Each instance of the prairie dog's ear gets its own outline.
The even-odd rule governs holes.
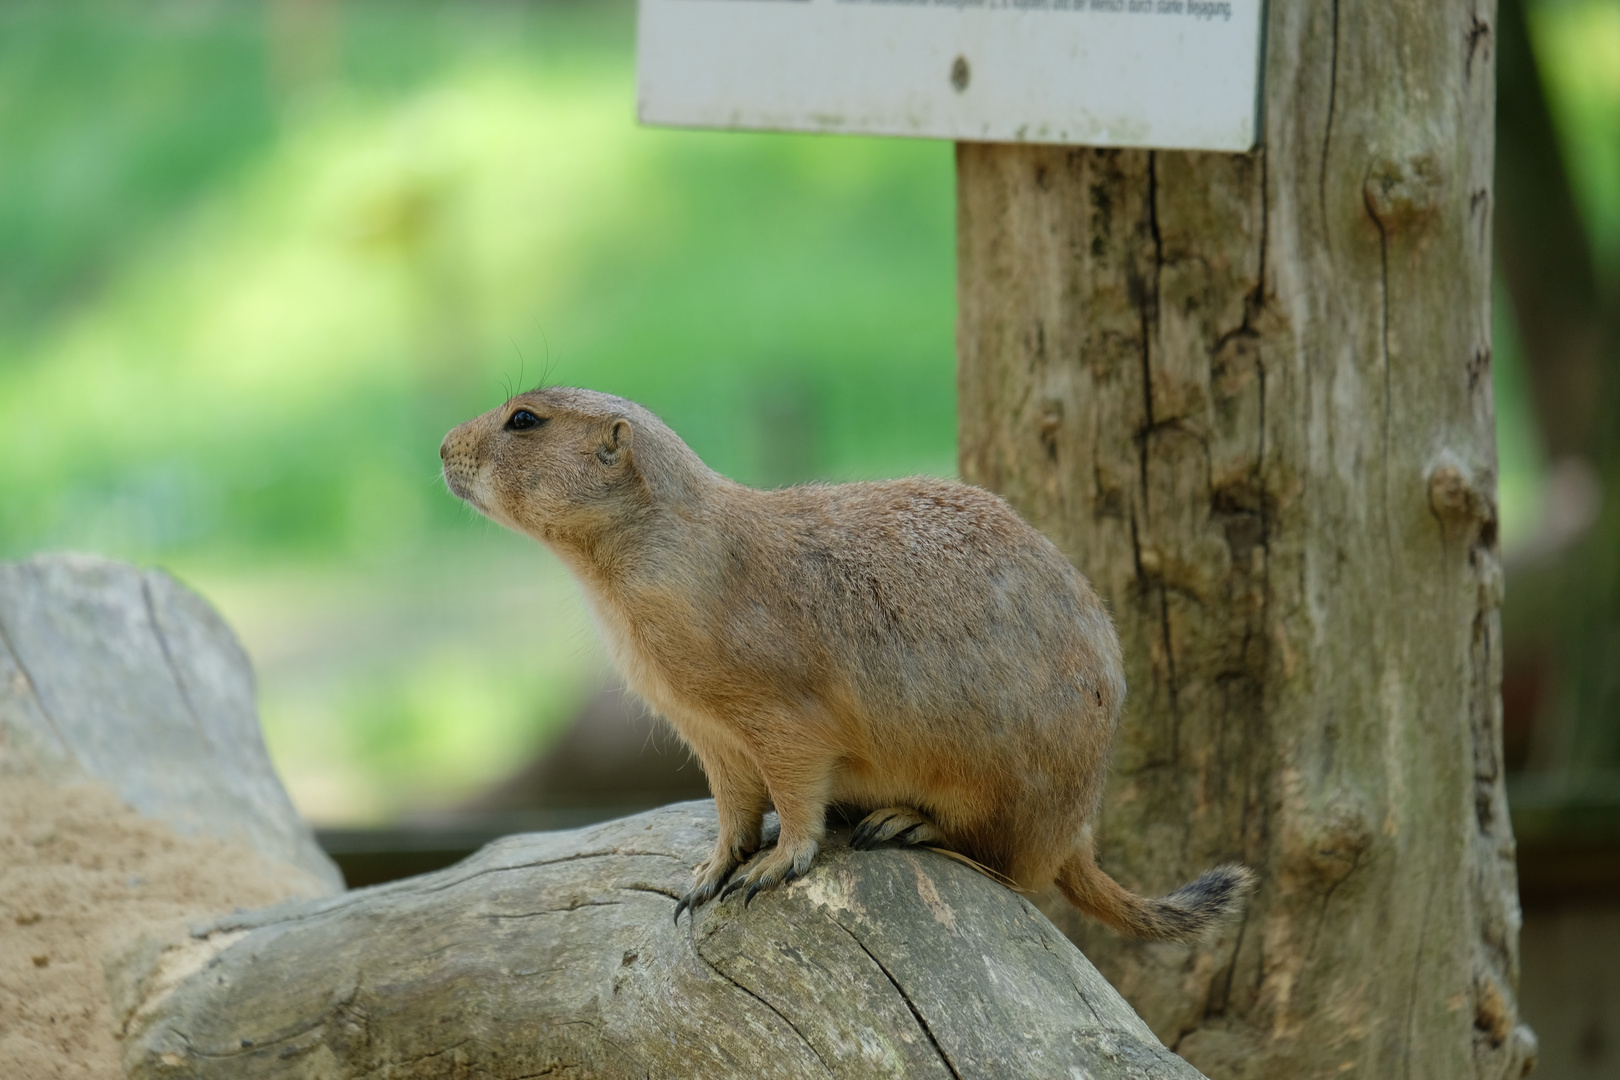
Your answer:
[[[616,464],[628,456],[633,439],[633,427],[629,420],[621,417],[612,419],[603,430],[596,456],[605,465]]]

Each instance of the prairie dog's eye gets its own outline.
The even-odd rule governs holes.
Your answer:
[[[540,426],[545,423],[545,419],[526,409],[519,409],[510,416],[505,424],[506,430],[520,431],[529,430]]]

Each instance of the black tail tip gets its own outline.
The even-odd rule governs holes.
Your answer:
[[[1257,879],[1253,871],[1239,863],[1217,866],[1170,894],[1148,902],[1149,915],[1137,932],[1142,936],[1157,940],[1195,942],[1214,928],[1239,915]]]
[[[1239,912],[1258,879],[1255,873],[1243,864],[1227,863],[1210,870],[1176,892],[1178,896],[1186,894],[1189,900],[1196,898],[1198,905],[1225,914],[1235,914]]]
[[[1239,915],[1257,880],[1255,873],[1243,864],[1229,863],[1213,868],[1163,899],[1167,904],[1185,912],[1196,934]]]

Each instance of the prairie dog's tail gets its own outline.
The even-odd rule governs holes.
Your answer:
[[[1193,942],[1210,928],[1239,912],[1256,876],[1246,867],[1233,863],[1216,867],[1166,896],[1149,899],[1127,891],[1098,867],[1088,841],[1081,843],[1059,869],[1055,884],[1074,907],[1123,933],[1154,940]]]

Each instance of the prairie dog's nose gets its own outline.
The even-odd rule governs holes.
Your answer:
[[[450,436],[448,434],[441,442],[440,453],[441,461],[447,460],[449,450],[448,445]]]

